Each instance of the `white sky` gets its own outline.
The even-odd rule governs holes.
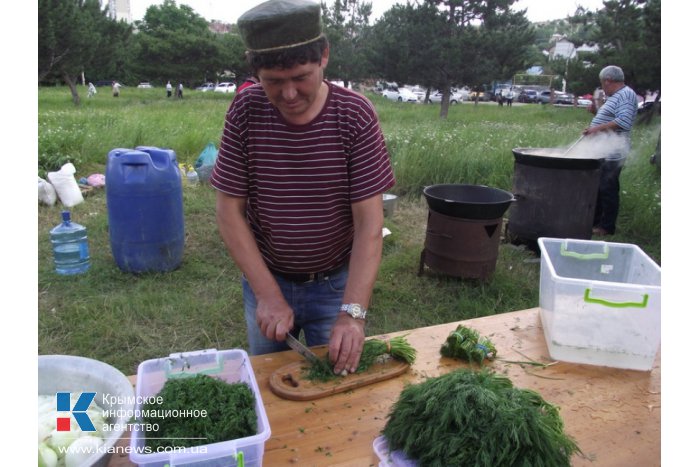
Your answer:
[[[573,15],[578,4],[592,11],[603,7],[603,0],[519,0],[514,4],[514,9],[519,10],[528,9],[528,19],[533,22],[555,19],[562,19],[569,15]],[[188,5],[197,13],[208,20],[220,20],[227,23],[234,23],[241,14],[262,2],[264,0],[176,0],[177,5]],[[162,4],[162,0],[130,0],[132,20],[141,20],[149,6]],[[378,18],[394,4],[403,3],[404,0],[381,0],[373,2],[373,19]]]

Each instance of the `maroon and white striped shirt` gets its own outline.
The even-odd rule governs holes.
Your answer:
[[[217,189],[232,196],[248,198],[247,216],[264,259],[271,268],[284,272],[319,272],[334,269],[348,260],[352,246],[353,224],[350,204],[384,192],[394,185],[395,181],[389,156],[374,107],[365,97],[326,81],[329,92],[324,108],[313,121],[305,125],[291,125],[284,120],[279,112],[268,100],[260,86],[252,87],[235,98],[226,115],[219,153],[211,178],[212,185]]]

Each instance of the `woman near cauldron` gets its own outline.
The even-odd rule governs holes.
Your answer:
[[[630,150],[630,139],[631,131],[637,112],[637,100],[636,93],[629,87],[625,85],[623,69],[616,66],[607,66],[601,70],[599,75],[602,89],[606,97],[605,102],[599,106],[594,102],[590,109],[595,115],[589,127],[584,130],[583,134],[588,136],[613,133],[620,136],[620,144],[611,145],[611,151],[605,155],[605,160],[601,167],[601,177],[594,218],[593,235],[611,235],[615,233],[616,221],[619,210],[619,177],[626,158]]]

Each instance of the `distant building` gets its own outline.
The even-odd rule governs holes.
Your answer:
[[[573,43],[566,39],[559,39],[549,51],[549,59],[551,60],[559,58],[567,59],[571,59],[576,58],[576,48]]]
[[[213,20],[209,22],[209,30],[215,33],[222,34],[227,33],[231,31],[231,25],[218,20]]]
[[[117,21],[124,21],[131,24],[132,22],[132,18],[130,8],[130,0],[108,0],[108,8],[109,16]]]

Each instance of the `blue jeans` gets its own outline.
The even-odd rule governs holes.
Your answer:
[[[339,314],[348,275],[347,267],[327,278],[307,283],[298,283],[289,281],[276,275],[274,276],[287,302],[294,311],[294,328],[290,333],[298,338],[302,329],[307,346],[311,346],[328,344],[330,337],[331,330]],[[256,321],[257,299],[244,275],[242,281],[245,314],[248,338],[249,354],[254,355],[283,351],[289,349],[286,343],[267,339],[261,332]]]
[[[626,159],[615,159],[613,160],[605,160],[601,166],[601,175],[594,217],[594,225],[602,228],[611,234],[615,234],[616,222],[618,216],[620,200],[619,194],[620,188],[619,178]]]

